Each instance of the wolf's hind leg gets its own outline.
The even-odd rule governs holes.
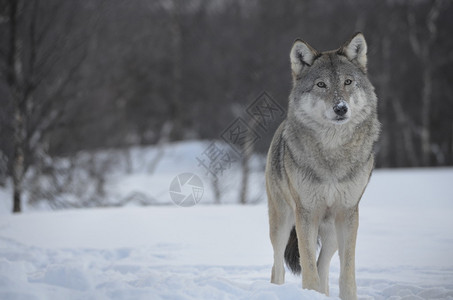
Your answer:
[[[284,257],[284,253],[290,234],[293,225],[294,219],[292,212],[287,204],[282,201],[279,203],[271,203],[271,200],[269,204],[270,237],[274,253],[274,263],[272,268],[271,283],[279,284],[283,284],[285,280]]]
[[[334,220],[327,220],[320,224],[319,230],[319,234],[321,241],[321,250],[317,262],[318,272],[320,279],[320,290],[327,295],[329,295],[329,270],[330,264],[332,257],[338,249],[336,234],[336,230]]]

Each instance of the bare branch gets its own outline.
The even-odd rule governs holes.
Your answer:
[[[410,11],[409,11],[407,15],[409,34],[409,41],[412,49],[417,56],[421,57],[422,55],[421,43],[420,43],[416,30],[417,26],[414,13]]]
[[[443,5],[443,1],[441,0],[436,0],[430,10],[427,16],[426,23],[429,33],[429,43],[431,43],[436,40],[438,31],[436,22],[440,14],[440,11]]]
[[[30,48],[30,52],[29,63],[30,67],[28,75],[27,74],[26,85],[27,93],[32,92],[33,88],[33,78],[35,74],[35,65],[37,49],[36,40],[36,30],[38,10],[38,1],[34,0],[32,7],[31,18],[29,32]]]
[[[63,115],[66,109],[66,106],[62,106],[58,108],[55,108],[56,103],[59,103],[58,99],[62,98],[62,94],[68,83],[74,80],[74,77],[81,63],[86,59],[87,55],[86,48],[79,59],[68,71],[63,79],[59,80],[56,86],[47,98],[43,105],[40,106],[39,113],[38,117],[35,119],[39,122],[33,126],[30,130],[29,134],[30,140],[36,143],[37,139],[42,136],[42,134],[56,126],[56,125]],[[34,111],[33,114],[37,114],[37,111]]]

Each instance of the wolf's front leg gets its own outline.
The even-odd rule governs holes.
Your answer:
[[[295,217],[296,221],[296,231],[298,239],[298,243],[302,273],[302,288],[321,291],[320,286],[320,278],[319,278],[316,260],[316,253],[318,230],[319,218],[301,208],[297,208]]]
[[[332,257],[338,249],[338,244],[336,236],[336,231],[334,219],[327,219],[320,223],[319,230],[319,235],[321,242],[322,247],[320,251],[317,264],[320,280],[320,287],[323,293],[325,293],[328,297],[329,293],[329,270],[330,264]]]
[[[279,284],[283,284],[285,281],[284,256],[285,247],[289,237],[292,225],[287,223],[288,222],[284,222],[277,228],[270,228],[270,234],[272,245],[274,252],[274,263],[272,269],[271,279],[271,283]]]
[[[339,247],[340,267],[340,298],[344,300],[357,300],[357,292],[355,276],[355,252],[358,224],[358,204],[355,208],[347,209],[337,215],[336,224],[337,238]]]
[[[279,284],[283,284],[285,280],[284,257],[284,253],[293,224],[292,223],[293,217],[290,208],[282,204],[279,205],[274,202],[269,202],[269,213],[270,233],[270,237],[274,253],[274,263],[272,268],[271,283]]]

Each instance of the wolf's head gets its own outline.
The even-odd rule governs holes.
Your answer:
[[[293,79],[293,88],[290,96],[289,109],[289,116],[294,117],[305,125],[313,128],[342,126],[347,123],[357,125],[367,118],[376,111],[376,98],[373,87],[366,76],[367,68],[367,45],[364,37],[361,33],[357,33],[339,49],[320,53],[305,42],[299,39],[295,41],[290,53],[291,64]]]

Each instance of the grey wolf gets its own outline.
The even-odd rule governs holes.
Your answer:
[[[268,154],[266,169],[266,188],[268,197],[270,237],[274,253],[271,282],[277,284],[283,284],[285,275],[284,260],[294,273],[302,273],[302,287],[329,294],[328,282],[330,260],[338,249],[340,260],[340,275],[339,282],[341,299],[356,299],[355,260],[355,250],[359,218],[359,202],[368,183],[374,164],[373,146],[378,138],[380,126],[377,116],[377,99],[374,89],[367,76],[367,45],[363,34],[357,33],[339,49],[320,53],[301,39],[296,40],[290,52],[293,85],[289,100],[287,116],[275,133]],[[317,256],[318,243],[321,248]]]

